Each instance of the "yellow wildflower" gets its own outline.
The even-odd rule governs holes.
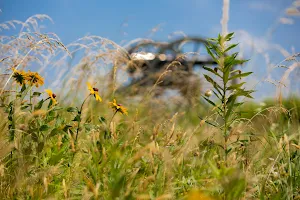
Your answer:
[[[55,104],[57,103],[57,102],[55,98],[56,98],[56,96],[50,89],[46,89],[45,91],[49,96],[51,99],[54,105]]]
[[[39,86],[44,84],[44,78],[39,75],[40,74],[36,72],[32,72],[30,71],[26,73],[26,79],[29,84],[33,85],[33,83],[36,87],[40,87]]]
[[[91,95],[95,95],[94,96],[96,100],[97,101],[101,102],[102,100],[99,94],[99,92],[98,88],[96,88],[92,87],[90,83],[88,81],[87,84],[88,90],[89,90]]]
[[[18,70],[14,68],[12,68],[13,72],[13,75],[12,76],[16,82],[22,86],[24,83],[25,85],[26,77],[26,72],[25,72],[22,70]]]
[[[189,192],[188,197],[187,199],[190,200],[212,200],[214,199],[210,197],[201,192],[196,190],[193,190]]]
[[[113,102],[109,102],[111,108],[115,110],[115,112],[121,112],[119,113],[124,114],[128,115],[127,109],[123,106],[121,104],[117,104],[116,100],[114,98]]]

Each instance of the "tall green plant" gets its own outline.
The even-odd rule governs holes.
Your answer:
[[[234,70],[234,66],[240,65],[248,61],[248,60],[237,59],[238,52],[230,54],[229,55],[229,51],[235,48],[239,44],[228,44],[233,37],[234,33],[230,33],[224,36],[218,34],[218,38],[209,39],[206,48],[209,54],[217,64],[218,66],[213,69],[207,67],[203,67],[210,75],[204,74],[205,79],[213,86],[212,92],[216,96],[217,100],[213,100],[209,99],[211,92],[207,92],[203,98],[210,104],[215,107],[218,114],[222,120],[221,124],[216,126],[222,130],[224,141],[223,147],[225,155],[225,164],[227,161],[227,156],[230,150],[227,145],[230,132],[229,130],[234,121],[238,118],[238,116],[234,109],[244,103],[242,102],[237,102],[238,97],[243,96],[250,98],[252,98],[251,94],[254,90],[246,90],[243,86],[246,82],[237,83],[233,80],[239,79],[241,80],[251,74],[253,72],[244,72],[244,73],[240,70]],[[215,126],[215,125],[209,122],[208,123]]]

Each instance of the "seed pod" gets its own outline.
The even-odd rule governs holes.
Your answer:
[[[205,94],[206,97],[210,97],[212,95],[212,91],[211,90],[207,90],[205,93]]]

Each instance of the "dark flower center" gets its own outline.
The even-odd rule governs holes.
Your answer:
[[[51,97],[56,98],[56,95],[54,94],[51,95],[53,96]]]
[[[98,92],[99,91],[98,88],[93,88],[94,91]]]

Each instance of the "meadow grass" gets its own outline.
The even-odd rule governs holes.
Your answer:
[[[187,105],[184,99],[171,99],[165,100],[154,97],[153,92],[168,72],[170,66],[159,76],[157,82],[139,98],[118,93],[117,71],[126,68],[130,58],[125,49],[106,39],[96,36],[87,36],[65,46],[55,34],[40,34],[35,26],[37,18],[48,18],[42,14],[32,18],[22,25],[21,32],[17,37],[2,37],[2,53],[1,64],[6,69],[1,76],[0,141],[0,199],[178,199],[300,199],[300,97],[291,97],[279,101],[269,100],[259,103],[244,101],[240,96],[250,97],[252,91],[244,89],[241,84],[234,85],[227,79],[242,78],[251,73],[230,70],[233,66],[245,62],[236,58],[237,54],[228,54],[226,48],[232,49],[236,46],[228,43],[233,35],[224,35],[212,40],[207,50],[218,62],[218,69],[205,69],[216,76],[206,76],[206,80],[212,84],[212,91],[204,94],[202,99]],[[112,71],[104,79],[95,75],[103,64],[111,65]],[[45,82],[53,76],[55,70],[59,70],[58,77],[59,81],[49,85],[48,90],[41,89]],[[85,50],[76,66],[68,65],[70,56],[75,59],[77,51]],[[224,84],[219,95],[216,84]],[[51,71],[47,71],[48,65],[59,66]],[[28,70],[38,68],[38,72]],[[212,98],[212,94],[221,98]],[[40,75],[49,73],[44,77]]]

